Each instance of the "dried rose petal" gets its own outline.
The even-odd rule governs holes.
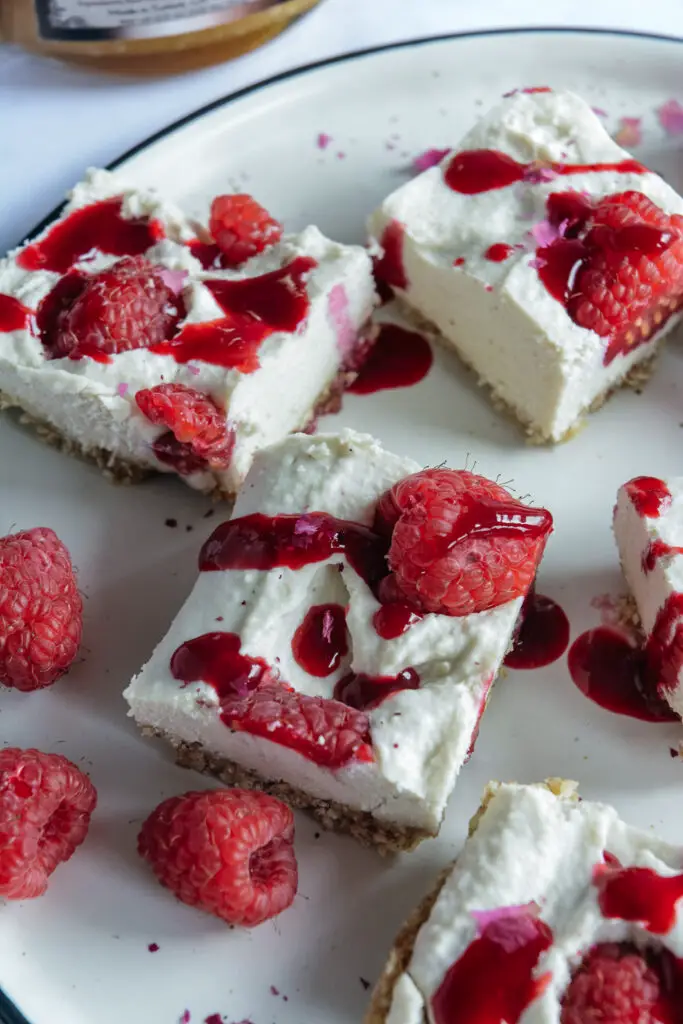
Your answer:
[[[426,150],[417,156],[413,161],[413,167],[415,171],[420,173],[439,164],[444,157],[451,151],[448,148],[444,149],[432,148]]]
[[[642,141],[641,118],[637,117],[622,117],[619,122],[619,127],[614,136],[615,142],[622,147],[628,148],[640,145]]]
[[[655,110],[657,115],[659,122],[668,135],[677,135],[683,133],[683,106],[677,99],[671,99]]]

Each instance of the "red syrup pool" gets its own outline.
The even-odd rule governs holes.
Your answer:
[[[368,357],[362,366],[358,376],[348,389],[353,394],[370,394],[383,390],[410,386],[416,384],[426,376],[432,366],[433,356],[430,344],[422,335],[393,324],[383,324]]]
[[[503,152],[487,149],[457,152],[446,167],[444,175],[445,183],[455,192],[471,195],[502,188],[522,180],[533,183],[560,176],[606,171],[628,174],[643,174],[647,169],[635,160],[629,159],[613,163],[577,164],[552,163],[546,164],[520,163]],[[547,179],[543,177],[543,170],[549,175]]]
[[[207,280],[203,282],[224,312],[225,317],[212,321],[185,325],[172,340],[151,346],[150,350],[156,353],[172,355],[179,364],[197,360],[249,373],[259,368],[258,350],[265,338],[275,332],[294,332],[307,317],[310,306],[305,280],[317,264],[313,258],[299,256],[282,268],[260,276],[235,280]]]
[[[559,659],[565,653],[569,640],[569,622],[565,613],[558,603],[547,597],[538,594],[532,590],[527,596],[522,607],[519,624],[516,631],[512,650],[505,656],[504,665],[514,669],[534,669],[548,665]]]
[[[326,677],[334,672],[348,651],[348,641],[346,625],[346,611],[341,605],[335,604],[314,605],[308,610],[302,622],[295,632],[292,641],[292,651],[297,664],[309,674],[316,677]]]
[[[12,296],[4,294],[0,294],[0,333],[3,333],[26,329],[30,326],[32,313],[31,310],[26,307],[18,300]]]
[[[17,263],[24,269],[32,271],[42,270],[64,273],[82,257],[93,250],[115,256],[140,255],[166,236],[163,226],[159,221],[141,219],[129,220],[122,216],[122,197],[115,197],[77,209],[53,226],[43,239],[29,245],[18,255]]]
[[[535,977],[539,957],[552,945],[553,937],[548,925],[521,907],[520,912],[491,921],[450,967],[432,999],[431,1009],[435,1024],[516,1024],[532,1001],[541,995],[550,978],[549,974]]]
[[[610,627],[602,626],[584,633],[575,640],[569,651],[568,666],[572,680],[584,694],[600,706],[615,713],[650,722],[664,722],[679,721],[678,717],[657,693],[657,687],[650,682],[646,656],[643,649],[634,645],[624,634]]]

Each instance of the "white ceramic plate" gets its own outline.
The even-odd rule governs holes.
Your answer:
[[[0,421],[0,534],[35,525],[51,525],[71,548],[85,596],[85,644],[81,663],[51,690],[31,695],[3,691],[0,697],[0,742],[62,752],[91,773],[100,803],[84,848],[56,873],[44,898],[0,908],[0,976],[8,1001],[0,1016],[13,1023],[77,1024],[176,1024],[186,1008],[194,1024],[217,1012],[230,1024],[351,1024],[358,1021],[398,926],[460,844],[485,782],[493,777],[532,781],[554,774],[579,779],[584,796],[612,802],[629,821],[683,843],[683,765],[669,756],[681,729],[617,717],[590,703],[571,683],[564,660],[534,673],[511,673],[496,687],[473,758],[461,775],[440,838],[389,864],[345,838],[322,834],[302,815],[296,823],[301,890],[291,911],[251,932],[229,930],[217,920],[181,905],[159,886],[134,852],[139,823],[163,797],[212,783],[174,766],[165,747],[142,739],[127,716],[120,692],[151,651],[194,581],[197,548],[219,520],[203,518],[210,504],[174,481],[160,479],[136,488],[113,488],[92,468],[47,448],[7,416]],[[198,214],[213,194],[235,188],[250,190],[294,230],[310,222],[343,241],[362,241],[364,218],[384,194],[404,180],[415,153],[455,143],[477,114],[514,86],[545,84],[575,89],[608,113],[610,127],[622,116],[643,116],[646,139],[636,154],[680,187],[683,183],[681,148],[658,128],[653,110],[680,89],[681,43],[647,37],[566,31],[521,32],[472,35],[384,49],[286,76],[221,103],[143,145],[122,163],[139,185],[154,184]],[[485,474],[510,481],[555,512],[556,530],[541,571],[541,589],[563,603],[574,635],[599,621],[590,599],[622,588],[609,522],[617,485],[637,474],[668,475],[683,471],[683,354],[673,339],[644,395],[619,393],[572,442],[555,450],[525,447],[516,428],[496,413],[455,360],[439,352],[429,378],[409,389],[346,399],[343,414],[323,421],[325,430],[350,425],[377,435],[392,449],[427,464],[473,462]],[[325,151],[315,145],[320,131],[333,137]]]

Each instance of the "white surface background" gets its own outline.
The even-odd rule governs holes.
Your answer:
[[[506,26],[565,25],[615,28],[683,36],[683,5],[680,0],[548,0],[541,4],[533,0],[349,0],[326,0],[313,12],[280,37],[257,52],[221,66],[179,76],[149,80],[98,75],[25,54],[0,43],[0,251],[12,246],[57,203],[88,165],[102,165],[158,129],[214,99],[283,70],[346,51],[388,42],[440,33]]]

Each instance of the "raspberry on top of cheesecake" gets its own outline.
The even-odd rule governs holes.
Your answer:
[[[370,218],[369,233],[380,250],[376,272],[413,312],[431,324],[537,441],[557,442],[571,435],[585,412],[598,403],[639,364],[653,356],[660,338],[679,322],[683,291],[683,200],[669,185],[615,143],[591,108],[574,93],[545,89],[518,90],[489,112],[441,161],[389,195]]]
[[[249,196],[220,196],[213,201],[208,231],[193,223],[155,193],[130,187],[118,172],[92,171],[74,191],[62,215],[38,236],[0,262],[0,391],[4,404],[15,405],[47,427],[50,438],[93,457],[106,470],[127,479],[152,470],[177,473],[193,487],[234,495],[256,450],[308,425],[320,407],[329,406],[354,374],[369,349],[368,321],[376,300],[369,256],[361,247],[336,244],[311,227],[291,236]]]
[[[163,640],[124,694],[139,725],[169,738],[184,763],[212,771],[223,778],[268,787],[316,813],[326,826],[346,829],[381,848],[404,848],[438,831],[447,799],[473,743],[490,688],[511,642],[524,597],[532,583],[553,521],[548,511],[524,506],[499,485],[467,471],[420,468],[414,461],[388,453],[371,437],[346,431],[335,435],[294,435],[258,454],[237,499],[233,518],[218,526],[199,552],[199,580]]]

